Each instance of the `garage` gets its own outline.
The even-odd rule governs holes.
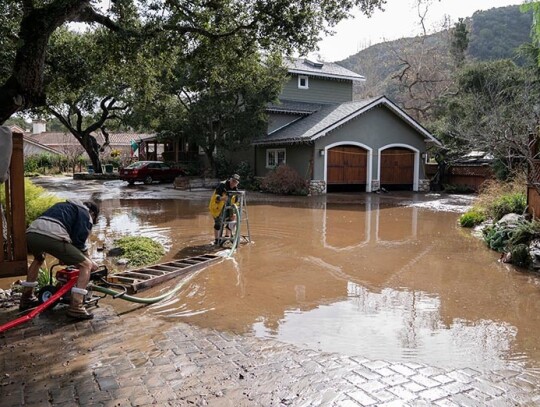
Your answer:
[[[381,152],[380,163],[380,183],[381,187],[390,190],[413,190],[414,176],[414,172],[415,152],[406,148],[401,147],[387,148]]]
[[[365,191],[367,180],[367,160],[368,154],[366,150],[357,146],[345,145],[331,148],[327,150],[327,192],[352,191]]]
[[[425,157],[428,150],[442,147],[441,143],[417,122],[387,98],[378,98],[324,105],[310,114],[296,118],[289,123],[271,131],[268,135],[259,139],[254,143],[256,147],[255,161],[257,168],[256,174],[265,174],[273,169],[273,161],[269,161],[268,157],[277,150],[281,152],[284,162],[309,182],[309,193],[315,195],[330,192],[377,192],[380,188],[397,191],[428,191],[430,187],[430,180],[426,173],[421,157]]]

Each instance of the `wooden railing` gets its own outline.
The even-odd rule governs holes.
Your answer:
[[[4,199],[0,201],[0,278],[3,277],[26,275],[27,271],[27,260],[25,206],[24,175],[23,136],[21,133],[13,133],[13,148],[12,152],[9,177],[4,186]]]

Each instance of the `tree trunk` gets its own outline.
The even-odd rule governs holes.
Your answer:
[[[88,154],[92,163],[94,170],[94,172],[99,174],[103,173],[102,169],[101,162],[99,155],[99,153],[93,150],[89,151],[87,151]]]
[[[89,157],[93,167],[95,173],[101,174],[102,172],[101,160],[99,155],[100,147],[95,138],[95,137],[87,133],[80,133],[71,131],[73,135],[82,146]]]
[[[86,133],[83,137],[83,142],[82,144],[90,159],[94,168],[94,172],[100,174],[104,171],[102,171],[101,161],[99,155],[100,146],[98,144],[94,136]]]
[[[206,148],[204,148],[206,156],[208,160],[212,174],[215,176],[217,176],[217,169],[215,159],[213,154],[214,148],[210,149]]]
[[[12,73],[5,83],[0,86],[0,124],[2,124],[16,112],[39,106],[44,106],[46,98],[44,91],[44,64],[47,47],[51,34],[65,22],[70,21],[89,5],[90,0],[82,1],[72,0],[68,1],[56,1],[44,7],[28,9],[21,22],[19,36],[19,47],[17,51]]]

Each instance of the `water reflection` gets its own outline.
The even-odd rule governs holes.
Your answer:
[[[322,204],[323,216],[323,224],[322,228],[323,244],[325,248],[337,250],[349,250],[367,245],[373,237],[378,244],[389,245],[408,243],[415,239],[417,233],[418,207],[414,206],[406,207],[380,207],[378,199],[374,204],[372,197],[368,196],[363,203],[358,205],[353,212],[348,205],[331,205],[331,211],[326,203]],[[342,233],[351,227],[353,233]],[[374,236],[371,235],[374,230]]]
[[[517,332],[515,328],[508,324],[482,320],[473,325],[464,320],[455,319],[449,327],[442,323],[440,313],[440,299],[426,293],[402,291],[387,289],[377,292],[372,292],[353,283],[348,283],[349,299],[318,307],[305,313],[300,310],[288,310],[279,324],[278,333],[267,331],[263,320],[254,324],[254,330],[261,336],[273,336],[287,342],[301,343],[312,348],[352,355],[360,355],[373,359],[386,359],[429,363],[437,366],[456,367],[474,367],[478,369],[498,369],[507,366],[505,355],[509,353]]]
[[[497,262],[497,254],[489,251],[478,241],[457,227],[455,213],[435,212],[413,206],[401,207],[378,199],[347,204],[322,202],[312,205],[288,207],[260,204],[250,206],[250,224],[254,243],[239,250],[234,259],[209,268],[188,284],[175,306],[160,308],[159,315],[185,320],[203,326],[270,337],[323,350],[383,359],[423,362],[448,367],[472,367],[483,369],[506,366],[510,363],[526,363],[537,367],[540,355],[536,342],[540,325],[537,287],[530,283],[530,276],[516,272]]]

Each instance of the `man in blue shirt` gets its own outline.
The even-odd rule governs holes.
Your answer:
[[[30,224],[26,231],[28,251],[35,257],[28,270],[26,282],[23,282],[24,289],[21,297],[20,310],[26,310],[39,304],[33,293],[39,271],[45,259],[45,252],[57,258],[62,264],[71,265],[76,265],[79,270],[79,276],[76,286],[72,288],[70,305],[67,311],[67,315],[78,319],[93,319],[93,314],[87,312],[83,304],[87,285],[89,281],[91,271],[95,270],[99,267],[85,254],[87,249],[86,242],[99,214],[99,207],[93,202],[89,201],[83,202],[75,200],[68,201],[55,204]]]

